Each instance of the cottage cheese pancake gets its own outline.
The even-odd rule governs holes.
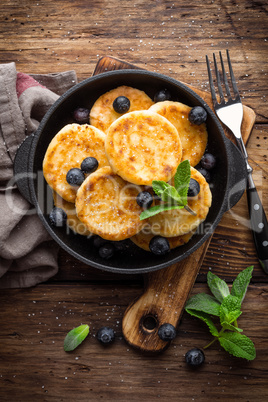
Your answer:
[[[78,218],[76,214],[76,210],[75,205],[76,204],[68,202],[61,197],[54,191],[53,193],[53,197],[55,206],[62,209],[66,212],[67,216],[67,224],[70,228],[73,231],[81,235],[87,236],[91,235],[91,233],[87,228]]]
[[[150,230],[150,226],[149,224],[138,233],[129,239],[139,247],[147,251],[150,251],[149,246],[150,241],[155,235]],[[180,236],[170,237],[166,239],[168,240],[170,247],[170,249],[172,249],[187,243],[191,238],[193,236],[194,232],[190,232],[188,233]]]
[[[190,123],[188,117],[191,107],[188,106],[179,102],[167,101],[163,101],[155,104],[151,106],[149,110],[153,112],[157,113],[163,116],[169,120],[177,129],[181,140],[182,148],[182,160],[188,159],[191,166],[196,166],[200,160],[205,150],[207,143],[207,137],[208,137],[205,123],[198,125]]]
[[[43,170],[44,176],[48,184],[64,199],[69,202],[74,203],[76,195],[77,189],[66,182],[66,173],[72,168],[80,168],[81,163],[85,158],[90,156],[96,158],[99,164],[99,168],[109,165],[105,153],[104,142],[105,138],[105,134],[95,127],[88,125],[69,124],[62,128],[56,136],[52,140],[46,152],[43,163]]]
[[[126,182],[112,171],[108,166],[100,169],[88,176],[78,190],[76,200],[76,209],[78,218],[85,224],[89,231],[100,236],[105,239],[119,241],[130,237],[137,233],[144,225],[144,222],[140,220],[139,216],[143,209],[137,205],[136,198],[141,189],[140,187]]]
[[[119,118],[109,127],[105,142],[105,149],[108,160],[113,171],[119,175],[125,180],[138,185],[151,185],[153,180],[161,180],[168,181],[174,175],[181,160],[182,151],[180,138],[176,128],[167,119],[156,113],[148,111],[136,111],[127,113]]]
[[[91,124],[100,129],[106,133],[110,125],[121,115],[115,111],[113,107],[113,103],[116,98],[120,96],[124,96],[128,98],[130,102],[130,107],[128,111],[129,112],[137,110],[145,110],[149,108],[154,103],[151,99],[145,92],[132,87],[124,86],[120,86],[104,94],[98,98],[91,109],[90,114],[90,124]]]
[[[203,176],[196,169],[191,167],[191,177],[200,183],[200,192],[196,197],[188,198],[188,206],[196,213],[196,217],[183,209],[170,210],[162,212],[148,219],[148,223],[150,224],[152,233],[166,237],[180,236],[196,229],[202,221],[204,221],[208,213],[212,200],[211,192],[208,184]]]

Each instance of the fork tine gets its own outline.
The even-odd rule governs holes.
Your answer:
[[[206,60],[208,73],[210,86],[212,99],[213,103],[213,105],[217,104],[217,101],[215,89],[213,82],[213,80],[210,67],[208,56],[206,54]]]
[[[226,92],[228,100],[232,99],[231,98],[231,95],[229,87],[227,78],[225,70],[223,61],[221,52],[219,52],[221,64],[222,69],[222,73],[224,81]]]
[[[240,100],[240,97],[239,92],[237,87],[236,82],[233,71],[230,58],[228,49],[226,49],[227,57],[229,68],[231,80],[234,93],[235,97]]]
[[[221,85],[221,81],[220,76],[217,65],[215,54],[213,52],[213,56],[215,69],[217,79],[217,83],[219,92],[220,98],[221,103],[225,103],[224,97]]]

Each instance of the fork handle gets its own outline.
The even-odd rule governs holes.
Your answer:
[[[266,216],[260,199],[255,186],[252,179],[251,175],[250,173],[248,182],[247,195],[249,211],[250,222],[257,254],[259,260],[264,272],[268,274],[268,224]]]

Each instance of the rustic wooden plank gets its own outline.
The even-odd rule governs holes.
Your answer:
[[[223,5],[216,2],[193,2],[185,4],[166,1],[149,2],[144,0],[134,3],[124,0],[104,4],[100,1],[77,0],[75,3],[61,0],[55,2],[41,0],[37,2],[26,0],[20,3],[9,0],[3,0],[1,4],[3,21],[0,27],[0,59],[2,63],[16,61],[19,71],[36,73],[57,72],[68,69],[75,69],[80,80],[90,76],[98,59],[104,55],[114,56],[150,70],[160,72],[205,90],[209,91],[205,59],[205,53],[212,57],[212,51],[223,50],[228,47],[232,57],[239,88],[246,104],[252,107],[257,114],[258,122],[267,122],[266,89],[264,84],[267,80],[266,42],[266,32],[267,20],[265,2],[251,2],[244,0],[235,3],[231,0],[226,0]]]
[[[267,310],[267,285],[251,285],[243,303],[243,313],[239,320],[240,326],[244,329],[244,333],[254,341],[257,351],[257,357],[252,363],[232,357],[215,344],[206,351],[206,362],[200,370],[194,372],[186,367],[184,359],[185,352],[194,346],[205,346],[211,338],[205,326],[185,312],[178,330],[178,335],[168,350],[154,358],[138,353],[123,342],[121,325],[123,312],[131,300],[140,295],[142,288],[135,286],[93,285],[89,283],[79,284],[58,284],[42,285],[26,290],[6,290],[1,292],[0,299],[0,362],[0,401],[18,400],[23,401],[35,400],[54,401],[79,400],[136,401],[142,398],[151,401],[161,400],[183,401],[196,400],[204,402],[209,400],[265,401],[268,396],[267,382],[268,354],[266,345],[268,325],[263,319]],[[90,324],[90,334],[83,344],[72,353],[63,352],[63,341],[67,332],[81,323]],[[95,338],[96,331],[103,325],[108,325],[116,330],[116,339],[114,344],[105,349]],[[208,291],[206,285],[195,285],[192,294]]]
[[[240,322],[245,331],[257,345],[257,359],[250,364],[231,357],[214,345],[206,354],[208,364],[195,374],[184,366],[183,355],[191,346],[208,343],[209,337],[205,328],[192,318],[184,314],[179,335],[174,344],[162,355],[152,358],[140,355],[126,345],[120,335],[121,316],[129,302],[142,293],[142,278],[138,276],[126,278],[97,271],[78,262],[62,251],[60,257],[61,271],[55,279],[59,281],[90,281],[91,285],[84,283],[51,283],[28,290],[0,292],[0,316],[0,400],[56,400],[123,400],[185,400],[212,401],[216,400],[261,402],[268,399],[267,383],[267,349],[265,344],[267,331],[267,285],[251,286],[244,304],[245,309]],[[223,2],[171,2],[167,0],[152,2],[141,0],[133,3],[126,0],[107,2],[98,0],[54,1],[48,0],[15,2],[11,0],[2,0],[1,5],[0,38],[0,63],[15,61],[19,72],[46,73],[75,69],[80,81],[92,75],[98,58],[105,55],[114,56],[147,69],[165,74],[202,90],[209,91],[205,60],[205,53],[212,59],[212,52],[229,48],[243,101],[257,113],[257,123],[267,123],[267,71],[266,48],[267,6],[263,0],[256,2],[227,0]],[[220,274],[231,282],[238,271],[253,262],[255,266],[253,282],[268,280],[258,265],[250,232],[230,214],[226,214],[216,231],[196,281],[204,281],[207,270]],[[108,351],[100,347],[91,333],[87,342],[78,349],[79,354],[64,355],[61,347],[66,331],[88,317],[94,331],[111,316],[108,322],[118,330],[119,337]],[[256,172],[255,179],[264,196],[266,211],[268,198],[267,175],[267,125],[256,125],[248,145],[250,159]],[[244,198],[237,207],[244,218],[247,210]],[[207,290],[204,286],[196,283],[193,292]]]

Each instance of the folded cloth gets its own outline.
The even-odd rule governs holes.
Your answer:
[[[40,75],[26,74],[18,72],[14,63],[0,64],[0,288],[8,288],[29,287],[45,281],[57,273],[58,269],[57,256],[59,249],[55,242],[51,239],[32,206],[22,197],[14,183],[13,164],[18,147],[28,135],[32,134],[37,128],[43,116],[60,95],[77,83],[77,78],[74,70],[55,74]]]

